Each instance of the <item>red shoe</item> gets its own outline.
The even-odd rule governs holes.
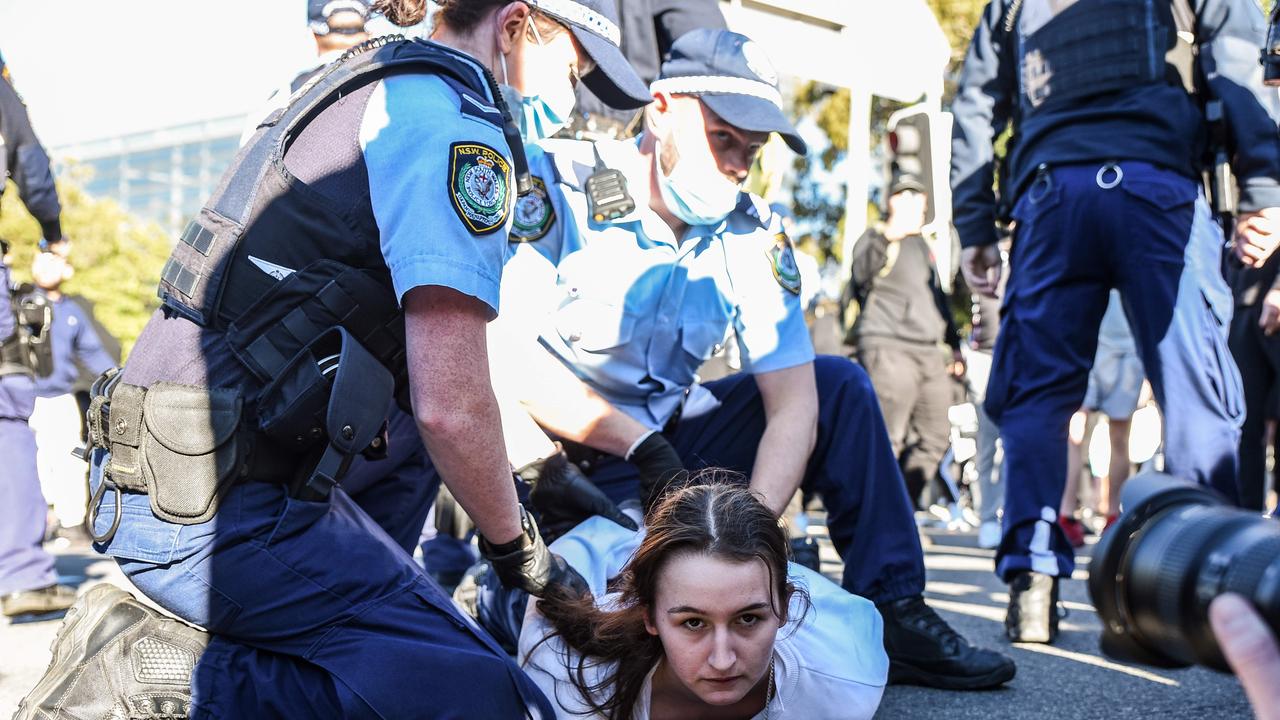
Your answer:
[[[1072,517],[1064,516],[1059,516],[1059,524],[1069,542],[1073,548],[1079,548],[1084,546],[1084,527],[1079,521]]]

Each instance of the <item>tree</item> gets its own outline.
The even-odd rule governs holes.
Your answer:
[[[173,243],[157,224],[142,221],[126,212],[112,200],[89,197],[77,184],[74,169],[59,185],[59,196],[63,204],[62,224],[64,233],[73,242],[70,260],[77,273],[64,286],[65,293],[81,295],[93,303],[95,316],[121,343],[126,356],[159,301],[156,292],[159,275]],[[29,280],[31,263],[40,237],[39,226],[20,203],[15,187],[11,186],[0,204],[0,235],[13,245],[12,265],[15,278],[20,281]]]

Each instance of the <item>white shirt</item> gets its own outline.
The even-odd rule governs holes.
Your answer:
[[[774,650],[776,693],[766,709],[755,718],[792,718],[808,720],[854,720],[875,715],[887,678],[888,660],[883,648],[881,616],[870,601],[851,594],[806,567],[790,564],[790,580],[807,589],[812,603],[806,614],[800,597],[793,600],[789,622],[779,631]],[[618,574],[640,543],[643,532],[632,532],[601,517],[590,518],[550,546],[585,577],[602,606],[617,601],[617,594],[603,595],[608,579]],[[595,717],[577,689],[566,666],[566,647],[558,637],[539,643],[553,631],[530,602],[520,637],[518,658],[526,672],[553,703],[559,718]],[[649,720],[652,669],[642,688],[631,716],[632,720]],[[594,684],[612,669],[608,666],[587,667],[585,679]],[[570,651],[567,665],[576,672],[579,656]]]

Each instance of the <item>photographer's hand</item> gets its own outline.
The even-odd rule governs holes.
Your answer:
[[[1258,720],[1280,720],[1280,650],[1275,637],[1262,618],[1244,598],[1235,594],[1226,594],[1214,599],[1210,606],[1209,617],[1213,630],[1225,657],[1241,683]]]

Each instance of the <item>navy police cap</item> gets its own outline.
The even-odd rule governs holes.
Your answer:
[[[582,78],[583,82],[593,93],[611,107],[622,109],[636,109],[653,100],[647,88],[620,50],[621,34],[615,0],[523,0],[530,6],[569,27],[575,37],[597,67]]]
[[[358,14],[363,20],[368,20],[370,13],[370,3],[365,0],[308,0],[308,24],[315,35],[326,35],[333,31],[328,24],[330,18],[334,15],[341,12],[350,12]]]
[[[807,151],[806,145],[784,113],[777,73],[761,47],[746,36],[726,30],[704,29],[691,30],[675,41],[657,79],[649,87],[654,92],[694,95],[699,97],[712,111],[734,126],[743,130],[759,132],[778,132],[793,151],[802,155]]]

